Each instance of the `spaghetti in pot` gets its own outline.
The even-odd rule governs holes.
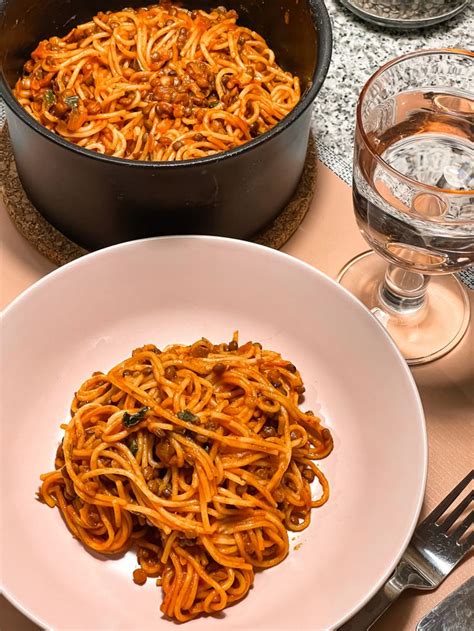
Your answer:
[[[17,82],[14,93],[20,104],[45,127],[79,146],[105,154],[135,160],[169,161],[204,157],[242,145],[273,127],[295,107],[300,98],[299,78],[282,70],[275,60],[275,55],[263,38],[251,29],[236,24],[237,12],[222,7],[209,11],[187,9],[164,3],[145,8],[99,13],[91,21],[73,28],[64,38],[54,37],[41,41],[24,66],[24,74]]]
[[[298,369],[277,353],[250,342],[239,347],[236,333],[229,344],[214,345],[203,338],[190,346],[172,345],[161,351],[152,345],[143,346],[106,374],[95,372],[74,395],[70,423],[62,425],[65,435],[56,455],[54,471],[41,476],[40,498],[51,507],[58,506],[72,534],[91,550],[106,554],[121,553],[134,547],[140,567],[134,571],[134,581],[140,584],[154,576],[163,590],[162,613],[179,621],[187,621],[200,614],[217,612],[246,595],[253,582],[255,570],[273,567],[286,557],[289,546],[287,530],[299,531],[310,525],[311,509],[326,503],[329,493],[327,480],[313,461],[329,455],[333,445],[330,433],[313,413],[298,409],[304,388]],[[313,500],[310,484],[316,477],[322,490],[320,497]]]

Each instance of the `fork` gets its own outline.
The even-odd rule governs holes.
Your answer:
[[[452,532],[448,532],[474,499],[474,491],[470,491],[451,511],[440,524],[440,519],[459,497],[463,491],[474,478],[474,469],[440,502],[440,503],[416,529],[409,545],[389,580],[357,614],[346,623],[339,627],[339,631],[362,631],[370,628],[385,611],[400,595],[407,588],[426,590],[436,589],[469,551],[474,543],[474,531],[461,541],[460,539],[474,522],[474,510],[471,510],[463,520]]]

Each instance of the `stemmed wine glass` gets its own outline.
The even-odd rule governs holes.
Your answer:
[[[387,63],[370,78],[361,92],[357,106],[353,179],[353,204],[359,229],[373,250],[358,256],[347,264],[337,279],[364,303],[387,329],[409,364],[420,364],[440,357],[452,349],[462,338],[469,324],[470,310],[466,289],[453,273],[474,265],[474,52],[448,49],[413,52]]]

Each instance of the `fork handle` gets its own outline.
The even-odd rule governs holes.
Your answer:
[[[371,627],[400,595],[406,588],[411,587],[419,589],[429,589],[433,587],[426,580],[413,566],[405,556],[398,564],[393,574],[384,585],[360,611],[346,623],[339,627],[338,631],[365,631]]]
[[[341,626],[338,631],[364,631],[370,628],[400,595],[403,589],[393,585],[392,581],[395,577],[395,574],[385,584],[359,612],[346,623]]]

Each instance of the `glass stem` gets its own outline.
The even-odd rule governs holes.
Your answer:
[[[392,264],[389,264],[386,271],[384,280],[379,289],[379,295],[383,305],[400,314],[409,314],[419,310],[424,305],[427,287],[430,277],[417,272],[412,272],[396,266]]]

